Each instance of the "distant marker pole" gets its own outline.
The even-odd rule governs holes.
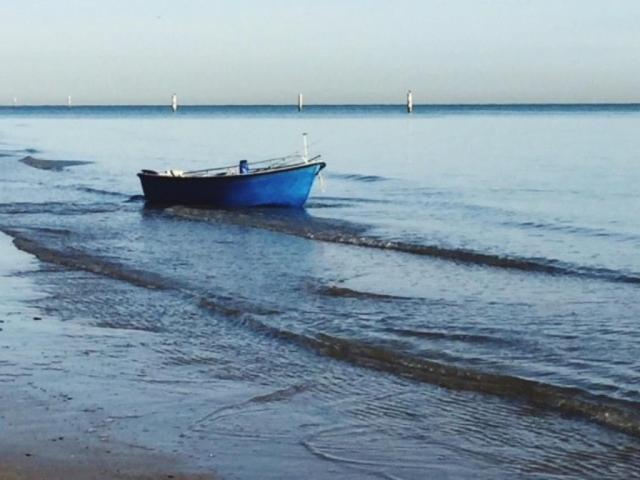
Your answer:
[[[413,97],[412,92],[410,89],[407,93],[407,113],[412,113],[413,111]]]
[[[18,101],[17,97],[14,97],[13,100],[13,106],[16,107],[17,107]]]
[[[303,109],[303,95],[304,94],[300,93],[298,95],[298,110],[300,113]]]
[[[72,99],[70,95],[69,95],[67,99],[67,106],[70,108],[72,105]]]
[[[171,107],[173,112],[176,112],[178,108],[178,105],[177,94],[173,94],[171,102]]]

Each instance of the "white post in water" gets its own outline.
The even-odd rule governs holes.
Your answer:
[[[70,108],[72,105],[72,100],[70,95],[69,94],[67,101],[67,106]]]
[[[303,161],[308,164],[309,159],[308,146],[308,142],[307,133],[303,133]]]
[[[300,113],[303,109],[303,95],[304,94],[300,93],[298,95],[298,110]]]
[[[171,107],[173,112],[176,112],[178,108],[178,103],[177,94],[173,94],[171,103]]]
[[[412,92],[410,89],[407,93],[407,111],[408,113],[412,113],[413,109],[413,99]]]

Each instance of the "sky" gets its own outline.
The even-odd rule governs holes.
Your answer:
[[[403,103],[408,89],[413,91],[415,103],[539,103],[640,102],[640,1],[632,0],[183,0],[0,0],[0,61],[0,104],[11,104],[16,96],[19,104],[62,104],[70,94],[74,104],[168,104],[174,92],[183,104],[295,104],[298,92],[303,92],[307,104]]]

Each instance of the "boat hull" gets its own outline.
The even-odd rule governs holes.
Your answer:
[[[275,206],[302,207],[307,199],[316,176],[325,165],[322,161],[312,163],[255,172],[242,175],[196,176],[175,177],[144,172],[138,173],[146,201],[150,203],[170,205],[175,204],[209,206],[223,208],[237,208],[259,206]]]

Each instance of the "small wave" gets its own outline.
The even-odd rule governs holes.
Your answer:
[[[221,359],[217,357],[208,355],[200,355],[194,354],[188,355],[179,351],[180,354],[175,354],[167,357],[165,361],[168,365],[177,365],[181,366],[188,365],[216,365],[221,363]]]
[[[53,171],[61,171],[68,167],[85,165],[93,163],[87,161],[65,160],[49,160],[36,158],[29,155],[19,160],[20,162],[37,169]]]
[[[525,229],[540,230],[558,232],[573,235],[580,235],[588,237],[617,238],[622,241],[639,241],[640,237],[633,235],[607,230],[603,228],[596,228],[558,223],[526,221],[521,222],[513,221],[503,221],[502,225],[515,227]]]
[[[278,310],[263,308],[253,304],[248,304],[237,298],[230,299],[222,297],[218,297],[214,300],[210,298],[202,298],[199,302],[199,306],[227,317],[238,318],[246,314],[263,315],[273,315],[282,313]]]
[[[466,264],[470,264],[530,272],[591,278],[623,283],[640,284],[640,273],[627,273],[610,269],[575,265],[553,259],[506,256],[453,247],[418,244],[363,235],[369,228],[352,222],[311,216],[303,211],[287,212],[277,209],[260,209],[248,211],[197,209],[199,208],[177,206],[164,209],[166,213],[187,219],[214,222],[224,222],[254,228],[260,228],[315,240],[385,250],[430,257]]]
[[[251,330],[269,337],[292,343],[321,355],[362,367],[401,376],[415,381],[432,384],[456,390],[470,391],[523,401],[539,407],[586,419],[634,436],[640,436],[640,403],[593,394],[581,389],[550,384],[509,375],[489,373],[400,353],[363,342],[322,334],[312,337],[271,326],[249,316],[244,316],[237,321]],[[207,307],[207,302],[203,301],[200,306]]]
[[[330,177],[361,182],[375,182],[386,181],[390,179],[385,177],[374,175],[351,174],[331,172],[333,173],[328,174]]]
[[[88,204],[83,204],[68,202],[52,202],[40,203],[18,202],[12,203],[0,204],[0,214],[13,215],[42,214],[69,215],[81,215],[85,214],[114,212],[122,208],[119,204],[98,203]]]
[[[310,216],[304,209],[289,209],[267,208],[241,209],[230,210],[197,208],[181,206],[173,206],[163,209],[149,207],[147,211],[155,213],[161,212],[180,218],[218,223],[218,222],[253,228],[259,228],[309,238],[328,239],[342,235],[350,237],[356,237],[362,234],[367,230],[366,226],[347,221]]]
[[[126,267],[99,257],[93,256],[74,249],[60,250],[49,247],[41,241],[29,237],[23,232],[6,228],[0,228],[2,232],[12,237],[14,245],[19,249],[35,256],[41,261],[77,270],[81,270],[116,279],[125,281],[134,285],[150,289],[167,290],[174,288],[171,282],[151,273]]]
[[[248,400],[248,402],[255,403],[264,403],[277,402],[287,400],[295,396],[308,390],[309,389],[309,385],[305,383],[301,384],[297,384],[265,394],[256,396]]]
[[[204,424],[217,421],[249,406],[253,404],[259,404],[279,402],[288,400],[299,394],[303,393],[309,389],[309,385],[305,383],[293,385],[264,394],[252,397],[247,400],[217,408],[197,420],[192,424],[192,428],[197,429]]]
[[[142,324],[138,323],[132,324],[128,318],[112,318],[108,320],[102,320],[94,324],[101,328],[124,330],[138,331],[152,333],[160,333],[165,330],[157,324],[147,323]]]
[[[21,149],[8,149],[2,148],[4,149],[0,149],[0,157],[17,157],[24,156],[25,153],[29,155],[40,153],[35,149],[31,148]]]
[[[326,285],[312,288],[312,289],[317,294],[331,297],[344,298],[365,299],[388,300],[409,300],[412,298],[408,297],[396,296],[392,295],[360,291],[334,285]]]
[[[195,294],[172,279],[168,279],[149,271],[132,268],[98,256],[88,254],[74,248],[56,248],[49,246],[47,242],[56,243],[69,236],[70,231],[45,228],[33,229],[29,232],[0,226],[0,231],[13,238],[14,245],[19,249],[33,255],[41,261],[75,270],[79,270],[122,281],[141,287],[153,290],[166,291],[171,290],[179,292],[191,298]],[[258,316],[268,316],[282,314],[281,310],[270,308],[245,301],[237,297],[226,297],[221,295],[214,299],[200,299],[200,307],[217,313],[228,318],[239,318],[247,314]],[[146,326],[138,329],[147,329],[156,328]],[[103,322],[103,325],[110,326]]]
[[[115,197],[130,197],[129,195],[121,192],[117,192],[105,190],[89,187],[77,187],[77,190],[83,191],[89,193]]]
[[[352,197],[314,196],[310,201],[318,201],[331,203],[334,202],[352,204],[386,204],[389,202],[385,200],[370,198]]]
[[[424,338],[434,340],[452,341],[479,344],[492,344],[504,346],[509,346],[513,344],[513,341],[500,337],[486,335],[462,333],[436,331],[416,330],[391,328],[386,328],[385,331],[389,333],[404,337]]]
[[[342,208],[352,206],[348,203],[342,203],[334,202],[336,203],[324,202],[310,201],[305,204],[305,208],[314,209],[337,208]]]

